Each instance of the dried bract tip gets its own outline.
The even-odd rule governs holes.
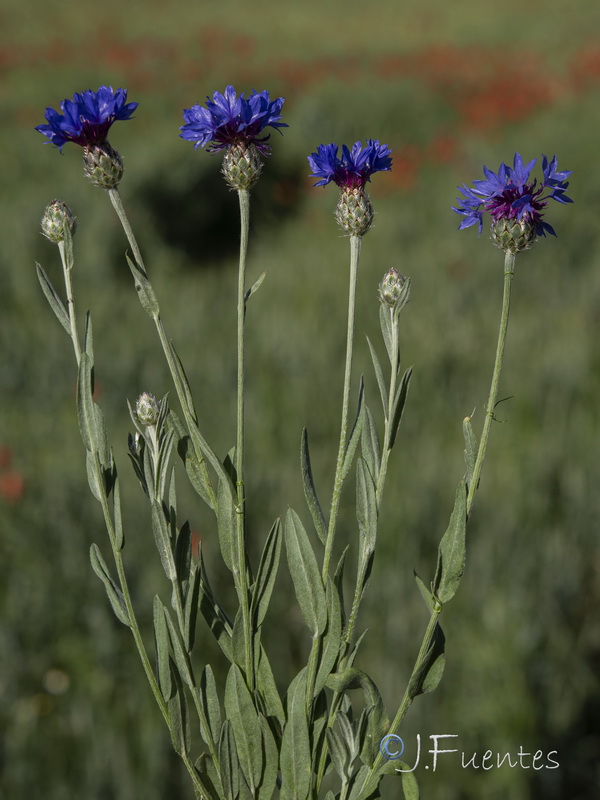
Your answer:
[[[254,186],[259,179],[263,166],[258,149],[253,145],[237,144],[228,148],[224,157],[222,172],[227,182],[232,189],[239,190],[248,190]]]
[[[51,241],[57,244],[64,241],[68,230],[71,236],[75,233],[77,226],[76,219],[67,205],[62,200],[53,200],[46,208],[41,221],[42,234]]]
[[[106,142],[101,145],[84,147],[83,151],[84,173],[94,185],[104,189],[112,189],[117,187],[122,178],[124,170],[122,156]]]
[[[340,227],[346,232],[351,235],[363,236],[370,228],[372,224],[374,216],[373,207],[369,198],[362,188],[351,188],[342,190],[335,212],[336,219]]]
[[[399,311],[408,301],[410,292],[410,281],[398,272],[395,268],[391,268],[384,276],[379,286],[379,299],[382,304]]]
[[[136,403],[135,413],[138,420],[143,427],[150,427],[156,425],[159,418],[159,405],[154,396],[148,393],[142,393],[139,397]]]

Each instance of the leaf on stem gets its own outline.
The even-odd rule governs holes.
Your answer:
[[[200,682],[197,692],[200,703],[203,708],[210,730],[205,730],[205,728],[201,723],[200,730],[202,737],[206,744],[210,746],[213,743],[218,746],[221,727],[221,712],[216,684],[213,672],[209,664],[204,667],[201,675]]]
[[[152,528],[156,544],[164,571],[167,577],[171,581],[176,581],[177,574],[169,530],[162,505],[154,497],[151,501],[151,512]]]
[[[361,449],[363,457],[368,467],[373,480],[376,483],[378,479],[381,460],[381,453],[379,439],[375,422],[369,408],[365,404],[364,417],[361,438]]]
[[[248,302],[249,298],[257,292],[266,277],[267,273],[268,272],[264,271],[255,282],[247,291],[244,297],[244,305]]]
[[[130,623],[128,612],[122,591],[117,586],[111,576],[105,561],[97,545],[95,543],[90,546],[90,559],[92,568],[95,573],[100,579],[104,585],[109,601],[114,612],[118,619],[125,625],[129,627]]]
[[[163,606],[163,610],[167,625],[170,641],[174,656],[177,670],[184,682],[193,690],[196,684],[191,669],[189,657],[184,648],[180,633],[173,622],[167,608]]]
[[[261,626],[266,614],[270,600],[280,558],[281,544],[281,525],[278,518],[273,525],[265,543],[252,593],[250,612],[255,631]]]
[[[314,697],[318,696],[336,663],[340,652],[342,641],[342,619],[339,594],[334,582],[328,576],[326,589],[327,607],[327,626],[325,630],[317,675],[315,682]]]
[[[202,468],[201,462],[197,458],[191,439],[179,417],[171,410],[167,418],[167,424],[174,428],[177,445],[177,451],[184,464],[188,478],[193,488],[209,507],[212,508],[213,504],[211,496],[211,488],[208,483],[206,470]]]
[[[260,783],[263,765],[262,742],[261,728],[258,715],[241,671],[236,664],[232,664],[228,674],[225,692],[225,711],[232,728],[236,744],[238,757],[241,769],[253,794]]]
[[[284,523],[285,542],[288,564],[296,595],[301,611],[308,626],[314,636],[323,633],[327,620],[327,605],[325,591],[315,556],[307,534],[296,512],[289,508]]]
[[[126,253],[126,259],[133,277],[136,291],[141,304],[145,311],[152,319],[156,319],[159,314],[159,305],[151,285],[144,270],[137,265],[134,260],[130,258],[128,253]]]
[[[292,682],[287,693],[287,722],[283,734],[280,759],[281,777],[282,781],[280,799],[285,800],[305,800],[309,797],[312,780],[312,769],[309,733],[306,715],[306,685],[307,677],[305,667]]]
[[[364,415],[364,383],[362,375],[360,380],[357,410],[357,414],[355,420],[346,448],[341,473],[341,480],[343,481],[349,472],[360,437],[362,431],[362,427]]]
[[[392,415],[392,421],[390,429],[389,446],[390,450],[393,447],[401,421],[412,374],[412,367],[409,367],[405,372],[397,389],[394,401]]]
[[[467,493],[465,484],[462,480],[457,489],[454,506],[448,527],[440,542],[438,553],[438,559],[436,572],[432,587],[433,594],[438,598],[441,603],[446,603],[453,597],[457,590],[465,568],[466,543],[465,539],[467,518],[466,511]]]
[[[467,416],[463,421],[463,432],[465,444],[464,456],[466,467],[466,482],[469,494],[477,488],[471,486],[472,479],[478,450],[477,441],[471,423],[471,417]]]
[[[377,382],[381,398],[384,417],[387,421],[388,409],[388,401],[387,390],[383,373],[377,354],[368,336],[366,336]]]
[[[55,290],[46,273],[42,266],[36,262],[36,270],[39,281],[44,294],[52,310],[61,324],[71,337],[71,329],[68,314],[62,301]]]
[[[435,626],[429,647],[419,663],[415,667],[408,684],[408,693],[411,700],[420,694],[431,692],[436,688],[442,677],[445,665],[445,637],[438,622]]]
[[[303,428],[301,443],[301,467],[304,491],[307,504],[312,517],[316,532],[322,542],[325,546],[327,538],[327,523],[317,495],[312,472],[309,450],[307,429]]]
[[[224,561],[229,570],[233,573],[237,573],[238,569],[238,562],[235,511],[232,489],[229,480],[220,479],[218,484],[217,493],[217,511],[218,535],[221,552]]]
[[[154,598],[153,611],[153,616],[154,632],[156,652],[157,670],[159,681],[159,685],[165,701],[168,701],[173,695],[174,688],[171,676],[171,671],[169,649],[169,639],[163,604],[157,594]]]
[[[172,677],[175,687],[175,691],[168,703],[168,714],[170,722],[171,737],[174,749],[181,756],[189,754],[191,744],[190,739],[189,714],[187,700],[181,679],[172,661]]]

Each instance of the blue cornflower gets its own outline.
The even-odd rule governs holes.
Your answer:
[[[489,213],[494,224],[504,221],[515,221],[530,228],[535,236],[556,235],[553,227],[543,220],[543,214],[549,199],[562,203],[574,202],[565,194],[568,187],[567,179],[572,171],[558,171],[556,154],[550,162],[544,154],[542,158],[543,181],[538,187],[536,179],[530,182],[530,173],[538,159],[534,159],[524,166],[520,153],[515,153],[512,169],[502,162],[496,174],[484,166],[485,180],[474,180],[472,189],[465,184],[459,188],[463,195],[456,200],[460,204],[452,210],[465,217],[460,225],[459,230],[478,224],[479,233],[482,229],[482,217],[485,212]]]
[[[270,154],[270,147],[266,143],[271,134],[259,136],[268,126],[277,129],[288,126],[280,121],[284,97],[271,101],[267,90],[259,93],[255,91],[246,99],[243,93],[237,96],[233,86],[228,85],[223,95],[215,90],[213,100],[207,99],[205,106],[195,105],[183,111],[183,116],[186,124],[181,127],[181,138],[195,143],[195,149],[208,146],[209,152],[217,152],[229,147],[241,145],[247,147],[252,145],[263,155]]]
[[[333,181],[342,189],[363,189],[366,183],[375,172],[391,170],[392,160],[390,154],[390,148],[386,145],[381,145],[378,140],[368,139],[364,150],[360,141],[356,142],[350,151],[346,145],[342,145],[342,156],[338,158],[338,146],[334,143],[326,145],[319,145],[317,152],[313,153],[307,158],[312,171],[312,177],[321,178],[313,185],[318,186],[324,186]]]
[[[108,130],[116,120],[129,120],[139,103],[127,103],[127,90],[121,88],[113,91],[112,87],[102,85],[96,92],[89,90],[82,93],[75,93],[72,100],[66,99],[60,103],[62,114],[48,106],[45,115],[48,124],[38,125],[35,129],[44,135],[61,150],[64,144],[70,141],[87,148],[102,146],[106,142]]]

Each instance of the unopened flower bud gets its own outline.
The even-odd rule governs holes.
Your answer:
[[[253,144],[237,144],[228,147],[224,157],[222,171],[226,181],[234,190],[247,190],[253,187],[259,179],[263,166],[259,152]]]
[[[142,393],[139,397],[136,403],[135,413],[138,420],[143,427],[150,427],[156,425],[159,415],[159,406],[154,396],[148,393]]]
[[[41,221],[42,234],[51,241],[58,244],[64,240],[68,230],[72,237],[75,232],[77,227],[76,219],[67,205],[62,200],[53,200],[46,208]]]
[[[122,179],[124,170],[122,157],[107,141],[100,145],[87,145],[83,150],[84,172],[91,182],[100,188],[109,189],[116,188]]]
[[[491,230],[491,237],[495,245],[507,253],[515,254],[529,249],[537,239],[536,227],[533,223],[520,220],[503,218],[492,223]]]
[[[395,268],[391,268],[384,276],[379,286],[379,298],[381,303],[392,308],[400,308],[404,306],[408,300],[410,289],[410,281],[398,272]]]
[[[374,215],[372,204],[368,196],[361,187],[356,188],[343,188],[341,194],[339,201],[336,207],[335,216],[340,227],[349,234],[354,235],[362,236],[368,231],[372,224]]]

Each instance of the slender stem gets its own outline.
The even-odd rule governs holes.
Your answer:
[[[78,367],[81,359],[81,349],[77,330],[76,315],[71,278],[71,270],[73,266],[72,242],[65,247],[65,242],[63,241],[58,244],[63,269],[65,286],[67,298],[67,306],[71,333],[71,337]]]
[[[242,613],[246,668],[246,675],[250,690],[254,691],[255,683],[253,652],[253,643],[248,596],[248,579],[246,565],[245,536],[245,495],[244,472],[244,425],[245,347],[244,328],[246,304],[245,276],[249,228],[249,190],[238,190],[240,210],[240,246],[238,280],[237,315],[237,426],[235,464],[237,489],[236,527],[238,563],[237,567],[239,586],[239,597]]]
[[[350,275],[346,353],[340,438],[335,474],[330,516],[325,549],[322,576],[324,583],[329,571],[329,565],[332,553],[338,511],[343,480],[342,470],[346,451],[349,401],[353,348],[356,291],[361,243],[361,237],[353,234],[350,238]]]
[[[502,367],[509,315],[512,281],[514,274],[515,254],[506,253],[504,268],[504,286],[501,319],[495,361],[485,419],[482,433],[467,499],[467,517],[470,513],[478,486],[484,460],[498,393],[500,375]]]

